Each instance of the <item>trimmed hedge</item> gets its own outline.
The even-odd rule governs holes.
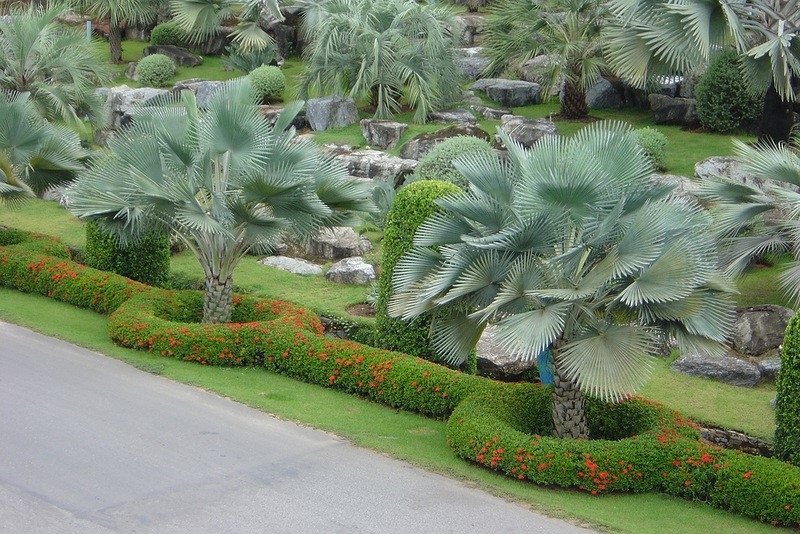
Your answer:
[[[140,242],[126,246],[120,246],[110,234],[102,229],[93,221],[88,221],[86,225],[86,245],[84,249],[85,265],[101,270],[112,272],[152,286],[165,287],[169,280],[170,256],[170,249],[169,238],[165,233],[157,232],[144,236]]]
[[[781,354],[781,366],[776,378],[777,395],[775,416],[776,424],[774,443],[776,457],[792,463],[796,466],[800,466],[800,314],[795,314],[787,327]]]
[[[666,147],[668,139],[663,133],[656,129],[651,127],[645,127],[634,130],[634,133],[637,137],[638,143],[649,159],[657,171],[666,171]]]
[[[419,180],[441,180],[453,183],[463,190],[467,187],[468,183],[464,176],[453,165],[453,161],[461,156],[478,153],[492,154],[493,150],[490,144],[485,140],[472,136],[456,136],[443,140],[437,144],[421,158],[414,172],[415,178]]]
[[[285,76],[279,67],[275,66],[264,65],[254,69],[248,75],[249,80],[258,100],[263,103],[271,103],[282,100],[285,89],[286,81]]]
[[[458,456],[522,480],[598,493],[614,491],[640,492],[659,491],[709,504],[776,525],[800,526],[800,468],[778,461],[716,448],[701,442],[694,424],[660,405],[635,398],[614,406],[588,399],[590,433],[600,439],[585,441],[550,438],[550,388],[534,384],[507,384],[460,373],[415,357],[321,336],[321,323],[311,312],[286,303],[236,296],[233,324],[200,325],[201,296],[200,292],[156,290],[116,275],[83,267],[65,258],[66,249],[55,241],[38,235],[0,232],[0,285],[47,295],[104,313],[116,310],[109,318],[110,335],[120,343],[178,358],[220,365],[259,365],[310,382],[366,396],[386,404],[440,418],[447,418],[447,441]],[[50,250],[60,257],[44,256],[40,250]]]
[[[701,78],[695,89],[696,107],[699,121],[705,127],[716,132],[727,132],[752,126],[760,116],[764,103],[758,98],[749,93],[739,68],[739,57],[737,52],[733,50],[725,50],[717,54],[711,61],[705,73]]]
[[[151,54],[141,59],[137,64],[135,72],[138,82],[143,86],[156,87],[162,87],[175,75],[176,69],[175,63],[167,56],[163,54]]]
[[[155,26],[150,33],[150,42],[154,45],[161,45],[184,46],[186,39],[186,34],[175,22],[165,22]]]

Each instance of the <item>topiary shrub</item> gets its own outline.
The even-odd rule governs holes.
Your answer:
[[[161,54],[152,54],[141,59],[136,66],[136,75],[139,82],[142,86],[159,87],[166,85],[167,81],[175,75],[176,69],[174,62],[168,56]]]
[[[776,378],[777,395],[775,416],[776,428],[774,439],[774,445],[776,457],[800,467],[800,314],[795,314],[787,328],[781,352],[781,366]]]
[[[151,30],[150,37],[150,42],[154,45],[162,45],[183,46],[186,39],[186,34],[178,25],[172,22],[166,22],[157,25]]]
[[[704,127],[716,132],[727,132],[752,125],[759,118],[762,108],[762,102],[748,92],[739,68],[738,55],[734,50],[727,50],[717,54],[710,63],[707,70],[700,80],[695,89],[696,97],[696,107],[699,120]]]
[[[654,169],[661,171],[666,170],[666,153],[667,137],[655,128],[647,127],[634,130],[638,140],[638,143],[653,164]]]
[[[168,236],[163,233],[154,233],[144,236],[140,242],[123,247],[118,244],[113,237],[101,228],[95,222],[91,221],[86,224],[86,245],[84,251],[84,260],[86,265],[96,269],[113,272],[134,280],[153,286],[164,287],[169,283],[170,252]]]
[[[431,324],[431,316],[426,314],[411,321],[406,321],[390,317],[388,313],[388,303],[392,293],[392,276],[397,263],[405,252],[411,248],[414,234],[422,222],[439,209],[434,200],[449,194],[457,193],[461,190],[455,185],[448,182],[427,180],[414,182],[402,188],[397,194],[386,218],[381,265],[381,274],[378,281],[376,311],[376,339],[379,345],[387,349],[402,351],[434,362],[439,359],[432,347],[429,335]]]
[[[262,66],[268,66],[273,64],[278,61],[279,55],[277,46],[273,43],[267,43],[265,47],[260,50],[251,50],[247,52],[242,52],[239,46],[235,44],[228,46],[225,50],[226,54],[222,58],[223,65],[228,69],[233,70],[238,70],[246,74]]]
[[[485,140],[470,136],[456,136],[444,140],[436,145],[420,159],[414,173],[416,180],[441,180],[453,183],[463,189],[467,187],[467,183],[463,175],[453,167],[453,160],[461,156],[474,153],[492,153],[492,146]]]
[[[257,98],[263,103],[269,103],[282,100],[283,93],[285,89],[285,76],[278,66],[261,66],[251,71],[248,75],[249,80]]]

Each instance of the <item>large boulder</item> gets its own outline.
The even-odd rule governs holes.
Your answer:
[[[655,124],[677,125],[688,127],[695,127],[699,125],[699,121],[696,110],[696,102],[694,99],[682,98],[677,98],[655,93],[648,96],[651,109],[653,113]]]
[[[456,50],[457,54],[456,61],[457,66],[459,67],[464,78],[470,80],[475,80],[479,78],[486,67],[489,63],[489,59],[483,56],[481,47],[458,48]]]
[[[168,94],[169,90],[152,88],[141,88],[133,89],[125,85],[109,88],[103,88],[96,90],[96,94],[106,98],[106,109],[109,114],[106,118],[106,124],[112,128],[119,128],[130,123],[131,119],[130,112],[136,106]]]
[[[274,125],[277,121],[284,109],[282,106],[268,105],[259,105],[258,107],[261,113],[270,125]],[[296,114],[291,123],[287,128],[293,127],[297,130],[305,129],[308,125],[306,118],[306,114],[304,110],[302,110]]]
[[[517,73],[522,80],[535,83],[542,85],[546,85],[550,81],[549,77],[553,61],[550,56],[544,55],[539,55],[525,62],[517,69]]]
[[[220,89],[225,85],[223,81],[209,81],[196,78],[176,82],[173,86],[172,90],[174,94],[179,94],[184,90],[191,91],[195,96],[199,109],[207,109],[210,103],[211,97]]]
[[[353,99],[337,96],[330,96],[326,97],[309,99],[306,105],[306,117],[309,125],[313,130],[317,131],[347,126],[358,122],[358,111]]]
[[[486,78],[476,81],[469,89],[484,92],[489,99],[498,102],[504,106],[514,107],[525,106],[531,104],[538,104],[541,100],[541,84],[519,80],[510,80],[498,78]]]
[[[359,150],[355,151],[343,150],[334,150],[334,157],[346,166],[350,175],[354,177],[374,179],[374,178],[391,179],[396,183],[401,182],[406,175],[412,173],[418,162],[414,160],[391,156],[379,150]]]
[[[495,330],[494,326],[488,326],[482,334],[476,346],[477,364],[478,375],[489,377],[496,380],[509,381],[517,381],[526,373],[535,368],[536,360],[523,360],[516,356],[509,355],[508,351],[504,349],[495,340]]]
[[[479,45],[483,38],[485,22],[484,16],[476,13],[463,13],[454,16],[454,29],[453,33],[456,37],[456,41],[459,46],[472,47]]]
[[[500,120],[503,115],[511,115],[512,111],[510,109],[489,107],[481,104],[473,104],[469,106],[473,112],[478,114],[486,120]]]
[[[162,54],[172,59],[176,66],[183,67],[193,67],[201,65],[203,61],[201,57],[197,56],[187,49],[172,45],[151,45],[143,49],[142,56],[148,56],[154,54]]]
[[[428,117],[431,121],[444,124],[457,123],[476,123],[477,121],[473,113],[469,110],[461,108],[463,109],[456,109],[431,112]]]
[[[668,185],[673,187],[672,194],[693,201],[698,201],[697,194],[697,185],[690,179],[684,176],[667,174],[656,174],[650,175],[650,182],[655,185]]]
[[[738,311],[732,334],[733,348],[739,353],[751,356],[761,356],[778,349],[783,342],[785,332],[789,322],[794,313],[793,310],[775,305],[760,305]]]
[[[350,257],[333,264],[325,274],[325,278],[329,281],[342,284],[355,285],[360,285],[367,284],[375,280],[376,276],[374,268],[371,264],[364,262],[362,257]]]
[[[679,357],[669,366],[676,371],[688,375],[717,380],[724,383],[739,386],[752,387],[760,380],[761,376],[758,366],[748,361],[731,356],[710,355],[695,353],[689,353]]]
[[[368,239],[362,236],[349,227],[337,227],[329,229],[321,229],[309,238],[304,247],[304,255],[327,260],[336,260],[353,256],[360,256],[372,250],[372,246]]]
[[[401,137],[408,127],[408,124],[388,120],[370,119],[362,119],[360,122],[360,127],[362,134],[368,145],[386,149],[392,148],[397,145]]]
[[[619,108],[624,105],[624,95],[620,92],[619,88],[606,78],[600,77],[586,93],[586,102],[588,107],[594,109]]]
[[[302,259],[283,256],[270,256],[259,260],[260,264],[303,276],[314,276],[321,275],[323,270],[321,266]]]
[[[546,119],[533,119],[512,115],[506,115],[501,118],[501,129],[511,138],[526,148],[530,148],[540,139],[546,135],[558,136],[558,132],[557,125]]]
[[[489,141],[492,139],[489,133],[473,124],[461,123],[444,128],[434,132],[419,134],[408,141],[401,147],[400,153],[400,157],[410,160],[418,160],[428,152],[433,146],[446,139],[459,136],[473,136]]]

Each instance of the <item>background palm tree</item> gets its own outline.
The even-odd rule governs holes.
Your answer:
[[[306,65],[300,80],[300,98],[307,98],[310,93],[347,95],[355,99],[368,98],[375,111],[375,118],[387,118],[401,110],[401,98],[415,111],[414,122],[425,123],[430,112],[441,109],[460,95],[458,69],[455,62],[452,36],[449,29],[452,25],[452,15],[449,10],[434,4],[422,5],[412,0],[327,0],[320,7],[319,23],[310,30],[314,37],[305,54]]]
[[[182,105],[166,99],[157,105],[136,110],[132,127],[109,143],[109,152],[100,157],[91,170],[81,175],[70,189],[71,211],[81,217],[95,220],[125,243],[158,226],[171,231],[194,253],[205,273],[204,322],[227,322],[231,313],[232,275],[241,258],[250,251],[269,251],[288,235],[302,236],[320,227],[347,224],[353,210],[369,209],[370,191],[360,183],[347,179],[346,170],[324,155],[313,145],[295,138],[293,129],[286,129],[301,106],[297,103],[286,107],[274,127],[269,126],[254,104],[254,96],[246,79],[216,93],[205,115],[199,112],[192,92],[184,92]]]
[[[57,10],[42,11],[32,7],[14,10],[11,16],[0,20],[0,89],[31,93],[29,98],[41,116],[47,119],[64,119],[76,126],[88,112],[97,118],[100,101],[93,94],[96,86],[109,78],[108,70],[96,54],[92,44],[86,41],[83,31],[60,25],[55,19],[61,12]]]
[[[764,97],[765,104],[761,127],[761,137],[776,140],[787,140],[793,122],[792,105],[796,98],[793,84],[800,74],[800,13],[797,0],[682,0],[667,2],[655,0],[610,0],[610,7],[616,16],[615,23],[609,25],[604,40],[607,60],[616,73],[635,85],[643,87],[657,75],[686,73],[694,67],[708,62],[711,53],[718,48],[731,45],[740,52],[743,76],[751,93]]]
[[[587,116],[586,92],[597,79],[605,66],[600,43],[600,29],[606,17],[605,3],[599,0],[504,0],[492,7],[488,20],[484,45],[488,53],[490,62],[486,70],[491,75],[499,75],[510,67],[519,67],[528,60],[539,55],[547,55],[550,60],[549,68],[542,91],[542,95],[551,95],[563,80],[564,85],[560,113],[566,118],[579,118]]]
[[[389,307],[390,314],[408,319],[433,310],[433,346],[454,362],[463,361],[488,323],[496,323],[496,339],[521,358],[531,359],[550,346],[554,363],[553,416],[555,435],[562,437],[587,437],[583,392],[611,401],[623,399],[645,381],[659,335],[673,336],[681,350],[719,351],[732,325],[734,306],[729,294],[736,290],[717,269],[716,247],[710,231],[711,217],[697,204],[669,195],[670,187],[655,186],[648,180],[653,169],[626,125],[605,123],[584,128],[574,138],[550,137],[526,151],[500,132],[510,152],[507,164],[491,156],[465,156],[454,164],[469,182],[469,191],[437,200],[442,212],[429,218],[415,234],[415,247],[396,264],[393,279],[395,292]]]
[[[280,21],[284,19],[277,0],[170,0],[170,7],[175,21],[190,37],[193,42],[199,43],[220,33],[224,25],[233,20],[237,21],[232,32],[233,39],[244,53],[250,50],[261,50],[274,41],[260,26],[262,19]]]
[[[0,201],[13,205],[31,196],[40,195],[51,187],[65,184],[73,180],[77,172],[84,168],[82,161],[89,155],[81,146],[80,140],[76,133],[66,127],[53,125],[41,118],[28,93],[15,93],[0,91]]]

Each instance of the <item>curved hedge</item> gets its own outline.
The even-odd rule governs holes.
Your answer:
[[[613,406],[591,399],[588,405],[590,432],[601,439],[586,441],[558,439],[546,436],[550,428],[549,389],[535,384],[507,384],[461,373],[415,357],[321,336],[320,321],[307,310],[282,302],[236,296],[233,324],[200,325],[201,295],[197,292],[156,290],[115,275],[80,266],[67,258],[65,246],[42,236],[0,231],[0,285],[49,296],[108,314],[110,335],[119,343],[172,357],[218,365],[259,365],[313,383],[363,395],[389,405],[447,420],[447,441],[458,456],[522,480],[598,493],[614,491],[639,492],[659,491],[709,504],[777,525],[800,526],[800,468],[778,461],[717,448],[701,442],[693,423],[655,403],[635,398]]]

